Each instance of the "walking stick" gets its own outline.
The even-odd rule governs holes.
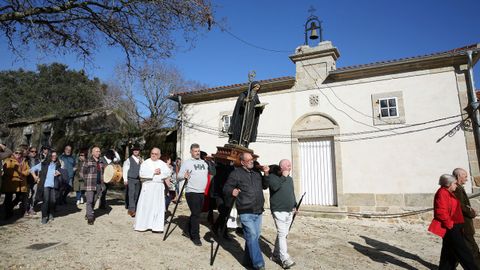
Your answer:
[[[296,210],[292,218],[292,221],[290,225],[289,230],[290,231],[293,224],[293,222],[296,216],[301,204],[304,197],[306,193],[305,191],[304,193],[299,201],[296,206]]]
[[[228,221],[229,218],[233,207],[235,203],[236,197],[234,197],[231,204],[228,212],[226,216],[227,218],[222,226],[219,231],[218,234],[219,237],[223,237],[223,235],[226,229]],[[217,245],[214,252],[211,255],[210,265],[213,266],[220,244],[218,240],[217,242]]]
[[[165,241],[168,236],[168,232],[171,224],[175,215],[177,208],[179,204],[178,200],[177,203],[175,205],[174,210],[170,218],[170,220],[168,224],[167,228],[164,235],[163,241]],[[185,181],[182,187],[179,196],[179,200],[182,197],[184,189],[187,184],[189,178],[185,178]]]

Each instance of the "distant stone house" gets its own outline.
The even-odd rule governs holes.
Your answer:
[[[470,90],[466,51],[473,51],[473,63],[478,62],[480,45],[476,44],[445,52],[356,66],[337,68],[336,61],[340,56],[339,50],[327,40],[314,47],[300,46],[290,58],[296,65],[295,77],[284,77],[260,81],[262,87],[259,93],[260,102],[268,103],[260,118],[257,141],[250,144],[261,164],[274,164],[284,157],[293,161],[293,174],[297,196],[306,191],[304,204],[360,211],[389,211],[432,206],[433,194],[438,187],[438,177],[444,173],[450,173],[455,167],[464,167],[479,180],[480,173],[474,133],[460,129],[452,136],[442,137],[465,117],[463,109],[469,104],[468,93],[474,93]],[[249,87],[246,83],[175,94],[170,98],[182,104],[182,127],[178,134],[177,148],[183,157],[187,159],[190,143],[198,142],[206,152],[215,153],[217,147],[226,144],[229,121],[238,95]],[[467,185],[468,192],[472,191],[471,180]]]
[[[117,113],[111,110],[93,110],[75,113],[66,116],[54,115],[47,115],[43,117],[28,119],[23,119],[7,124],[8,136],[0,138],[3,143],[10,147],[15,147],[21,144],[38,147],[47,146],[54,148],[61,151],[66,144],[72,145],[75,151],[84,148],[88,148],[95,144],[108,148],[113,148],[121,150],[123,145],[126,145],[128,138],[125,137],[131,127],[129,123]]]
[[[102,150],[113,149],[117,151],[123,159],[130,154],[126,147],[133,144],[137,144],[144,148],[144,155],[149,156],[149,150],[153,147],[160,147],[164,153],[174,154],[176,151],[176,138],[177,136],[175,128],[163,128],[148,132],[142,132],[136,125],[131,123],[121,115],[123,114],[112,110],[91,110],[87,111],[79,112],[63,116],[59,115],[49,115],[39,118],[23,119],[7,124],[7,128],[0,131],[0,141],[10,147],[15,147],[22,144],[39,148],[42,146],[48,146],[62,152],[64,146],[68,144],[73,146],[75,154],[81,149],[88,149],[95,145],[100,147]]]

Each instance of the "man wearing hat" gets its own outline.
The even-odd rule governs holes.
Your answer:
[[[125,161],[123,165],[123,175],[124,183],[128,190],[128,196],[126,200],[128,199],[128,209],[127,213],[132,217],[135,217],[137,202],[140,194],[141,184],[139,176],[140,166],[143,160],[140,156],[140,148],[137,144],[132,147],[132,155],[127,159]]]

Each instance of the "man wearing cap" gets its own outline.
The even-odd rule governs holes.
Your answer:
[[[139,176],[140,166],[142,162],[142,158],[140,156],[140,146],[132,146],[132,155],[127,159],[125,161],[123,165],[123,175],[124,183],[128,191],[126,200],[128,200],[128,209],[127,213],[132,217],[135,217],[137,204],[141,188],[141,184]]]

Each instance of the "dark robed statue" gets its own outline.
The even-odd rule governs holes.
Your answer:
[[[234,109],[228,134],[229,134],[229,144],[240,145],[247,148],[250,142],[255,142],[257,135],[257,129],[260,115],[264,108],[265,104],[260,103],[257,93],[261,87],[258,81],[250,82],[249,89],[241,93],[238,98]]]

